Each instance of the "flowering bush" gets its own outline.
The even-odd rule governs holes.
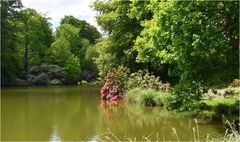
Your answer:
[[[170,85],[169,83],[168,86],[165,87],[159,79],[159,77],[155,77],[154,75],[150,75],[148,72],[144,73],[143,71],[139,70],[140,71],[131,74],[129,80],[127,82],[127,89],[130,90],[134,88],[141,87],[139,88],[148,89],[146,88],[152,89],[157,91],[165,89],[168,89]]]
[[[159,79],[159,77],[155,77],[154,75],[150,75],[148,72],[144,72],[140,70],[137,72],[130,74],[130,72],[127,68],[121,67],[117,68],[113,68],[112,70],[109,70],[105,78],[105,83],[100,92],[101,94],[101,99],[104,99],[109,100],[112,102],[117,102],[118,100],[123,98],[123,94],[127,91],[129,91],[135,88],[146,89],[151,89],[155,91],[159,91],[163,90],[168,91],[170,87],[170,85],[168,82],[163,84]]]
[[[118,69],[114,68],[111,70],[109,70],[105,78],[105,82],[106,81],[104,85],[101,89],[100,94],[101,92],[101,99],[111,100],[109,101],[113,102],[117,102],[118,100],[123,98],[123,94],[125,90],[125,80],[127,80],[129,72],[130,71],[126,68],[121,66],[122,67],[116,68]]]

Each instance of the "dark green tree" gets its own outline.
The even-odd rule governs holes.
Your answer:
[[[51,25],[48,21],[48,18],[44,17],[45,16],[38,13],[38,12],[33,9],[31,9],[27,8],[20,11],[20,19],[18,23],[19,32],[18,33],[18,45],[21,51],[22,57],[24,60],[24,68],[27,73],[28,71],[29,66],[38,65],[39,65],[45,62],[45,58],[47,53],[48,48],[50,47],[53,40],[52,33]]]
[[[16,41],[17,36],[16,35],[17,30],[16,23],[18,16],[18,9],[22,7],[22,4],[20,0],[10,0],[12,1],[5,0],[1,0],[1,50],[1,86],[5,86],[14,85],[16,76],[17,75],[17,71],[21,69],[21,63],[19,59]]]
[[[90,41],[91,44],[94,44],[95,43],[97,39],[101,37],[101,35],[94,26],[91,25],[84,20],[80,20],[72,16],[65,16],[61,21],[60,23],[63,24],[68,24],[73,26],[77,28],[79,28],[80,32],[79,30],[79,38],[84,38]]]

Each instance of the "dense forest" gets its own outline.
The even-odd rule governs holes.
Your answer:
[[[61,19],[60,27],[57,27],[55,32],[53,32],[49,18],[33,9],[27,8],[23,8],[21,1],[17,0],[13,1],[1,1],[1,16],[2,18],[1,23],[2,27],[1,34],[2,35],[1,42],[1,57],[2,61],[1,68],[1,86],[22,85],[40,85],[63,84],[76,84],[78,81],[83,80],[91,81],[96,78],[98,72],[95,64],[93,63],[92,56],[95,56],[94,45],[97,39],[101,37],[100,33],[98,32],[96,28],[92,26],[84,20],[80,20],[72,16],[66,16]]]
[[[145,70],[154,75],[159,76],[164,82],[168,81],[172,84],[184,84],[194,81],[201,81],[210,86],[228,83],[238,76],[239,65],[238,61],[239,55],[239,5],[237,1],[207,1],[203,2],[197,1],[187,1],[189,2],[176,1],[160,2],[156,0],[146,1],[139,1],[135,0],[127,1],[116,0],[112,1],[96,1],[90,6],[99,13],[96,18],[99,25],[106,36],[102,36],[95,27],[83,20],[80,20],[72,16],[66,16],[61,19],[60,26],[53,32],[49,18],[33,9],[28,8],[24,8],[20,0],[14,0],[12,1],[1,1],[1,86],[22,85],[43,85],[66,84],[75,84],[84,80],[90,82],[95,81],[97,77],[104,78],[108,70],[121,65],[128,68],[132,72],[140,70]]]

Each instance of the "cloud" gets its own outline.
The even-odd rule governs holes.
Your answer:
[[[93,0],[22,0],[22,2],[25,7],[32,8],[44,14],[46,14],[46,16],[51,18],[50,22],[51,22],[54,29],[59,25],[61,18],[62,18],[66,15],[71,15],[81,20],[85,20],[92,25],[96,27],[100,32],[100,28],[99,28],[95,19],[96,12],[92,9],[91,10],[90,4],[95,1]]]

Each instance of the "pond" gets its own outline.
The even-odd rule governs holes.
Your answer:
[[[95,141],[99,139],[104,138],[103,134],[107,132],[112,133],[122,140],[127,138],[139,140],[143,140],[143,136],[148,136],[153,140],[177,140],[177,135],[179,139],[184,141],[198,139],[197,131],[199,134],[199,139],[206,140],[208,134],[211,138],[222,138],[225,130],[221,124],[210,122],[199,121],[197,126],[193,118],[176,116],[158,107],[144,107],[133,104],[121,103],[113,106],[101,101],[99,98],[99,93],[100,87],[76,86],[56,86],[54,87],[39,87],[17,88],[3,88],[1,94],[1,139],[5,141],[25,141],[29,140],[34,141],[67,141],[84,140]],[[195,139],[193,127],[195,130]],[[174,129],[176,130],[176,134],[174,133]]]

